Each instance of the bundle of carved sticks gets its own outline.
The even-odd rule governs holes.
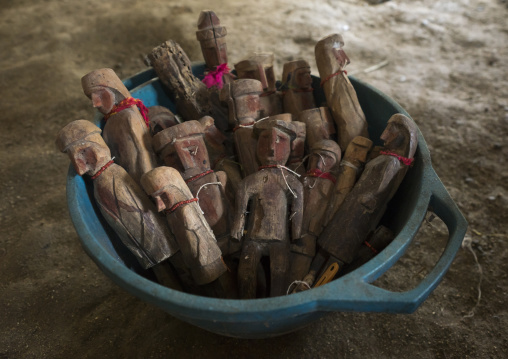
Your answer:
[[[364,114],[345,70],[349,62],[341,35],[335,34],[323,38],[315,45],[315,57],[327,103],[320,107],[316,104],[309,63],[303,59],[284,64],[282,78],[277,82],[273,67],[273,53],[256,53],[235,64],[231,73],[228,65],[225,28],[213,11],[201,11],[196,36],[200,43],[207,70],[203,79],[192,74],[190,59],[176,42],[168,41],[153,49],[148,58],[175,105],[178,117],[162,105],[146,108],[140,100],[134,99],[112,69],[95,70],[81,78],[83,90],[104,117],[104,130],[85,120],[72,121],[58,133],[56,142],[60,151],[67,153],[78,175],[90,175],[96,202],[103,216],[124,244],[135,256],[143,268],[152,270],[160,284],[195,294],[223,298],[255,298],[284,295],[321,285],[361,265],[385,247],[393,238],[393,232],[379,224],[387,206],[412,163],[417,144],[416,126],[412,120],[401,114],[392,115],[381,137],[384,147],[372,149]]]

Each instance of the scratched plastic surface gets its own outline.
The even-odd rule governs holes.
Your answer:
[[[415,162],[389,206],[394,216],[383,220],[397,234],[392,243],[369,262],[350,273],[321,287],[288,296],[250,300],[227,300],[197,296],[166,288],[148,279],[131,254],[125,250],[116,236],[101,217],[95,205],[89,180],[76,175],[72,167],[69,168],[67,183],[67,199],[71,217],[84,249],[104,273],[122,288],[145,301],[154,304],[177,318],[212,332],[228,336],[244,338],[262,338],[275,336],[294,331],[318,319],[330,311],[340,311],[410,313],[417,309],[436,287],[450,266],[460,246],[467,228],[467,223],[432,168],[429,151],[421,133],[419,131],[419,145],[415,155]],[[437,264],[414,289],[403,292],[392,292],[370,284],[395,264],[404,253],[417,233],[429,206],[435,214],[441,218],[448,228],[449,236],[447,244]],[[379,137],[391,115],[398,113],[408,114],[393,100],[369,85],[350,77],[368,121],[370,137],[376,144],[380,144]],[[147,106],[164,105],[174,110],[174,106],[151,68],[124,80],[134,98],[140,98]],[[313,78],[313,85],[317,104],[323,102],[324,96],[319,87],[319,78]],[[204,65],[198,64],[193,67],[195,75],[202,75]],[[93,121],[100,125],[101,117],[98,113]]]

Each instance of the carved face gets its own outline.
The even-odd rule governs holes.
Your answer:
[[[406,147],[407,140],[406,135],[406,129],[399,124],[394,122],[389,122],[386,128],[382,134],[380,138],[384,141],[384,146],[388,149],[395,151],[400,150],[398,151],[403,151]]]
[[[170,209],[176,202],[175,198],[174,197],[168,187],[165,188],[152,194],[151,196],[154,200],[158,212],[160,212],[166,209]]]
[[[269,165],[276,164],[285,165],[289,157],[291,142],[291,137],[286,133],[273,127],[271,129],[261,132],[258,139],[257,150],[257,156],[262,165]]]
[[[99,145],[99,144],[85,140],[67,149],[67,153],[74,168],[77,174],[81,176],[85,174],[93,175],[108,161],[110,160],[111,155],[108,147]]]
[[[201,44],[202,51],[205,62],[208,68],[213,68],[217,66],[228,62],[227,53],[227,47],[225,37],[211,39],[204,41],[202,41]]]
[[[273,67],[274,66],[264,67],[260,63],[257,68],[258,69],[254,69],[245,71],[239,71],[239,77],[247,79],[254,79],[259,81],[262,83],[262,87],[264,91],[270,91],[275,90],[275,81],[276,83]]]
[[[336,158],[334,154],[328,151],[320,150],[322,151],[315,151],[310,154],[309,159],[308,169],[317,169],[323,172],[328,172],[337,164]]]
[[[109,89],[104,87],[100,87],[92,90],[91,94],[91,98],[93,107],[98,109],[101,113],[106,114],[110,113],[115,103],[115,96],[113,92]]]
[[[248,94],[246,95],[239,96],[234,99],[235,102],[236,114],[239,124],[249,124],[258,119],[260,115],[260,100],[258,94]]]
[[[164,152],[164,156],[163,160],[166,165],[174,168],[181,172],[184,172],[190,169],[198,169],[200,173],[210,169],[209,156],[202,135],[193,135],[183,138],[177,139],[172,143],[168,144]]]
[[[298,88],[306,89],[311,87],[312,85],[312,79],[310,73],[311,73],[309,68],[300,68],[295,71],[294,76],[295,76],[294,81],[294,85]]]
[[[350,60],[347,55],[342,48],[333,46],[332,51],[333,54],[340,66],[340,68],[343,68],[350,63]]]

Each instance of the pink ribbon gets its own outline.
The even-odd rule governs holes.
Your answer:
[[[223,75],[229,73],[230,70],[227,63],[225,63],[216,67],[216,69],[207,73],[202,81],[207,87],[208,88],[215,86],[220,89],[222,89],[223,85]]]

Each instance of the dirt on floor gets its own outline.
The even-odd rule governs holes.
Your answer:
[[[508,165],[508,88],[505,83],[508,76],[508,6],[506,0],[334,1],[248,1],[92,0],[88,1],[56,0],[3,0],[0,12],[0,80],[1,95],[0,168],[0,358],[138,357],[283,358],[502,358],[508,351],[508,319],[506,310],[508,261]],[[349,73],[383,91],[404,107],[418,125],[430,149],[434,168],[469,223],[466,241],[440,285],[414,314],[331,313],[305,328],[285,336],[261,340],[242,340],[216,335],[183,322],[123,291],[105,276],[84,252],[68,215],[65,187],[68,158],[56,150],[54,143],[56,132],[71,120],[93,117],[94,110],[81,90],[80,77],[96,68],[112,67],[123,79],[146,68],[142,59],[152,48],[169,39],[178,41],[193,61],[203,60],[195,34],[197,18],[201,9],[214,9],[228,30],[229,63],[235,63],[254,50],[274,52],[278,76],[285,61],[302,58],[310,62],[315,75],[314,45],[320,38],[335,32],[343,34],[351,63]],[[423,278],[436,261],[447,239],[446,229],[437,220],[424,222],[421,232],[396,268],[378,280],[379,285],[404,290]]]

